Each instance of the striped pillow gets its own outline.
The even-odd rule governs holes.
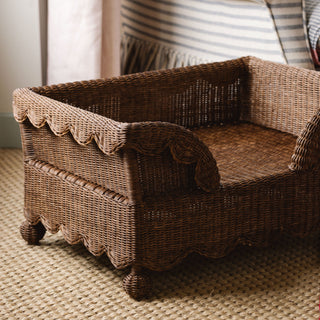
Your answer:
[[[304,17],[304,0],[183,0],[122,0],[122,72],[127,73],[155,69],[167,68],[228,59],[248,55],[253,55],[268,60],[290,64],[314,70],[307,37],[306,24]],[[318,0],[305,0],[310,2]]]
[[[309,39],[311,48],[313,55],[314,63],[318,66],[320,66],[319,56],[320,54],[320,4],[319,0],[305,0],[306,4],[306,13],[308,32]]]
[[[317,45],[320,35],[320,4],[319,0],[305,0],[306,6],[306,13],[308,30],[308,34],[310,41],[311,47],[315,49]]]
[[[304,16],[304,1],[300,0],[267,0],[267,3],[270,9],[283,50],[286,59],[288,64],[310,69],[314,69],[308,41],[306,22]]]
[[[284,63],[286,62],[269,9],[262,0],[249,1],[245,0],[150,0],[122,0],[122,49],[123,73],[131,73],[146,70],[168,68],[229,59],[249,55],[257,56],[263,59]]]

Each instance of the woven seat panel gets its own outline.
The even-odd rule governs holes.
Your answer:
[[[288,171],[288,167],[296,142],[297,137],[293,135],[274,130],[248,123],[242,123],[234,125],[216,126],[208,128],[193,129],[193,132],[206,144],[216,160],[221,177],[221,183],[224,184],[247,182],[251,180],[277,175]]]

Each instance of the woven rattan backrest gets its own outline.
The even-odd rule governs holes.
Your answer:
[[[189,128],[217,123],[234,122],[239,120],[246,70],[242,58],[232,61],[165,70],[155,71],[129,75],[111,79],[88,81],[47,87],[33,88],[33,91],[56,100],[99,114],[117,121],[125,122],[158,121],[171,122]]]

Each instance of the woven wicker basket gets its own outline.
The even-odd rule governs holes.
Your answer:
[[[137,300],[149,294],[151,283],[145,270],[165,270],[180,262],[189,253],[196,252],[209,257],[221,257],[239,245],[265,245],[278,234],[285,231],[302,237],[320,228],[319,202],[320,198],[320,139],[320,75],[315,72],[264,61],[250,56],[232,61],[130,75],[109,79],[70,83],[53,86],[16,89],[13,103],[15,118],[20,124],[24,155],[25,177],[25,221],[20,228],[23,238],[31,244],[38,243],[46,231],[55,232],[61,230],[66,240],[72,244],[82,241],[94,256],[106,253],[116,269],[131,266],[131,271],[124,279],[124,289]]]

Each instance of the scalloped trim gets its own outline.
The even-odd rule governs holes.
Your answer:
[[[275,237],[285,233],[294,236],[304,237],[311,233],[313,230],[317,230],[320,226],[312,225],[310,229],[302,233],[301,232],[288,227],[281,229],[283,230],[274,231],[269,238],[261,238],[257,240],[257,237],[253,235],[254,239],[250,237],[240,237],[236,239],[231,243],[222,244],[218,247],[210,248],[200,248],[196,246],[192,248],[188,248],[177,254],[174,259],[165,261],[163,256],[161,261],[151,263],[148,257],[143,258],[138,260],[139,265],[154,271],[162,271],[167,270],[182,262],[187,256],[193,253],[196,253],[206,257],[215,259],[225,257],[239,246],[265,247],[274,241]],[[41,221],[48,232],[53,233],[61,232],[65,240],[71,245],[82,242],[89,252],[95,256],[100,256],[105,253],[115,268],[122,269],[133,265],[134,261],[133,259],[122,259],[120,261],[114,257],[112,248],[101,244],[98,245],[90,241],[90,238],[80,234],[62,225],[51,225],[51,223],[43,217],[38,217],[32,220],[32,224],[36,224]],[[152,259],[150,260],[154,261],[156,260]]]
[[[89,252],[95,256],[100,256],[105,253],[108,257],[116,269],[122,269],[129,266],[133,264],[132,259],[128,259],[123,261],[120,261],[114,257],[113,251],[110,247],[100,244],[96,244],[91,241],[90,242],[90,238],[80,234],[77,232],[68,228],[62,224],[59,225],[55,224],[54,225],[44,217],[38,216],[35,220],[33,216],[32,221],[27,220],[33,225],[34,225],[40,222],[42,223],[48,232],[54,234],[60,231],[63,237],[68,244],[73,245],[82,242],[86,248]]]
[[[81,145],[86,145],[93,141],[95,141],[100,150],[104,153],[109,155],[121,149],[125,143],[125,132],[127,124],[118,122],[94,113],[42,96],[26,88],[15,90],[13,104],[14,116],[17,122],[21,123],[28,119],[35,128],[40,128],[47,124],[52,132],[57,136],[62,136],[70,132],[77,143]]]

